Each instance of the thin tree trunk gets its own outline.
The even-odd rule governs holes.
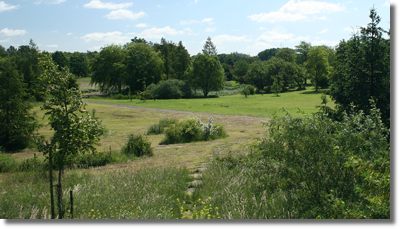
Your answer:
[[[62,219],[63,218],[62,205],[62,187],[61,182],[62,168],[59,168],[59,173],[58,190],[58,205],[59,219]]]
[[[55,219],[55,214],[54,203],[53,186],[53,180],[52,159],[52,152],[50,149],[49,156],[49,163],[50,169],[49,167],[50,179],[50,190],[51,206],[51,218],[54,219]]]

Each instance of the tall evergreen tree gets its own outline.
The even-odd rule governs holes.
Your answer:
[[[205,44],[204,44],[202,52],[204,53],[202,54],[217,55],[218,53],[216,47],[213,43],[210,37],[208,37]]]
[[[31,111],[32,107],[31,104],[32,98],[27,92],[26,84],[23,81],[23,76],[16,70],[17,66],[15,62],[15,57],[11,58],[0,58],[0,147],[3,151],[10,152],[15,152],[23,149],[27,147],[32,135],[33,131],[37,129],[38,125],[35,119],[35,115]]]
[[[383,37],[383,33],[391,34],[378,26],[381,20],[374,8],[370,10],[370,16],[371,21],[366,28],[361,28],[361,33],[354,34],[348,41],[341,41],[336,50],[336,61],[334,67],[334,72],[330,82],[330,95],[337,105],[339,112],[343,111],[347,111],[351,109],[351,103],[357,106],[357,109],[362,110],[368,114],[370,109],[370,99],[373,98],[382,114],[382,119],[386,126],[390,127],[390,40]]]

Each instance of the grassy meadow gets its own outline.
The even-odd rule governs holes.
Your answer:
[[[87,110],[96,110],[96,115],[107,129],[97,149],[101,152],[110,152],[114,155],[120,155],[120,150],[131,134],[143,134],[151,126],[161,119],[172,118],[180,120],[188,117],[199,117],[205,123],[213,113],[214,122],[223,125],[229,137],[208,142],[198,142],[170,145],[160,145],[163,135],[146,135],[154,151],[154,157],[128,158],[122,162],[99,167],[68,169],[63,176],[64,200],[66,211],[65,217],[71,217],[68,206],[69,202],[68,191],[74,190],[74,218],[89,219],[156,219],[199,218],[211,219],[296,218],[296,212],[291,210],[285,194],[278,193],[274,196],[267,196],[262,193],[254,195],[254,188],[258,181],[242,175],[242,168],[234,163],[236,157],[241,158],[249,152],[248,146],[264,136],[266,130],[262,125],[275,111],[279,115],[283,115],[279,108],[284,107],[299,118],[298,107],[306,113],[317,112],[316,106],[321,103],[321,92],[315,93],[311,88],[304,91],[290,91],[276,96],[271,94],[250,96],[246,98],[242,95],[235,95],[212,98],[146,101],[113,100],[98,98],[91,98],[86,101],[90,101],[204,113],[193,115],[164,111],[158,111],[135,109],[111,105],[103,105],[88,103]],[[16,172],[0,173],[0,218],[50,218],[50,203],[47,172],[41,170],[32,172]],[[203,162],[209,162],[202,176],[203,184],[198,185],[193,193],[185,193],[187,189],[193,187],[187,183],[194,179],[189,172]],[[8,155],[18,162],[31,158],[36,153],[40,160],[44,158],[34,146],[21,152]],[[53,134],[43,117],[44,113],[37,104],[34,109],[40,122],[43,126],[36,134],[50,138]],[[90,88],[88,80],[78,80],[82,88]],[[210,160],[210,155],[220,159],[228,156],[228,160]]]
[[[307,90],[299,91],[290,91],[282,93],[277,96],[273,94],[262,94],[251,95],[246,98],[242,95],[238,95],[222,96],[218,98],[205,98],[189,99],[167,100],[148,100],[145,102],[137,99],[129,100],[115,100],[98,97],[92,97],[85,100],[99,102],[138,106],[152,108],[166,109],[183,111],[209,113],[209,114],[232,115],[259,117],[269,118],[275,113],[279,116],[286,115],[280,108],[284,108],[290,112],[295,117],[301,117],[301,113],[297,113],[299,109],[308,115],[319,110],[315,107],[321,104],[322,91],[315,92],[314,88],[308,88]],[[333,102],[328,102],[328,106],[334,107]]]

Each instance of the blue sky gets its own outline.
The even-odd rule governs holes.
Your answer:
[[[268,48],[285,47],[292,48],[302,41],[311,42],[313,46],[323,44],[334,47],[340,40],[349,38],[351,33],[361,26],[369,24],[369,9],[374,5],[382,19],[380,26],[386,29],[390,28],[390,11],[389,0],[354,0],[350,1],[326,0],[287,0],[283,1],[257,0],[180,0],[176,1],[148,0],[144,1],[126,0],[0,0],[0,44],[6,48],[12,45],[16,47],[28,44],[31,37],[41,50],[53,51],[86,52],[86,50],[94,51],[111,44],[125,44],[132,38],[136,36],[144,38],[149,41],[159,42],[163,36],[169,41],[177,42],[182,41],[190,54],[194,55],[201,51],[206,39],[210,36],[217,47],[218,53],[226,53],[237,52],[249,54],[253,56]]]

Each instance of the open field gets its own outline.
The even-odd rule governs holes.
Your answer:
[[[319,110],[315,107],[321,104],[321,99],[322,91],[315,92],[313,88],[310,88],[302,91],[290,91],[280,94],[278,98],[274,94],[256,95],[251,95],[246,98],[242,95],[225,96],[218,98],[181,99],[175,100],[148,100],[145,102],[138,100],[118,100],[104,99],[100,97],[93,97],[85,100],[106,103],[111,103],[144,107],[175,110],[181,111],[198,112],[213,114],[249,116],[269,118],[276,112],[277,116],[282,116],[286,114],[279,108],[285,107],[294,117],[301,117],[301,114],[297,112],[299,108],[308,115]],[[334,107],[333,102],[328,102],[328,106]]]

